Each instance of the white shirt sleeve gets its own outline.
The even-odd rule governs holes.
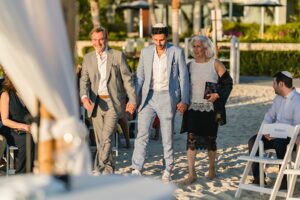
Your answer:
[[[278,102],[279,101],[278,96],[274,98],[271,108],[268,110],[264,117],[263,124],[268,124],[275,123],[276,121],[276,109]]]

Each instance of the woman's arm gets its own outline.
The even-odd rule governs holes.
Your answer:
[[[220,61],[216,59],[215,61],[215,65],[214,63],[215,70],[219,77],[222,77],[225,72],[226,72],[226,68],[224,66]],[[214,93],[206,95],[208,96],[208,99],[206,99],[210,102],[214,102],[221,97],[220,96],[218,93]]]
[[[7,92],[3,92],[1,96],[0,106],[1,108],[1,117],[3,125],[4,125],[10,128],[15,129],[16,129],[29,132],[30,128],[30,125],[13,121],[14,120],[9,119],[9,96]]]
[[[215,62],[215,69],[219,77],[222,77],[223,75],[226,71],[226,69],[222,62],[216,59]]]

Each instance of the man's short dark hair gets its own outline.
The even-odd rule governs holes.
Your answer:
[[[152,35],[161,34],[165,34],[163,35],[168,36],[168,27],[152,27]]]
[[[283,82],[287,88],[292,88],[293,86],[293,79],[285,75],[281,72],[277,72],[273,77],[273,79],[274,77],[278,85],[279,82]]]
[[[95,27],[91,30],[89,34],[90,38],[92,38],[92,34],[95,32],[100,33],[98,32],[103,32],[105,36],[106,39],[108,39],[108,33],[106,29],[104,27],[100,26],[99,27]]]

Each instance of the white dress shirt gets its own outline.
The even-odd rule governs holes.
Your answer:
[[[151,88],[155,91],[164,91],[169,89],[169,84],[167,72],[167,58],[166,51],[159,57],[156,50],[155,50],[153,62],[153,71],[152,75]]]
[[[97,51],[96,53],[98,69],[100,77],[98,91],[98,95],[108,95],[107,85],[106,74],[107,56],[107,50],[105,50],[100,56]]]
[[[267,124],[274,123],[282,123],[292,125],[294,126],[300,124],[300,94],[294,89],[285,97],[281,97],[283,96],[278,95],[274,98],[273,103],[271,107],[265,115],[263,122],[264,123],[269,123]]]

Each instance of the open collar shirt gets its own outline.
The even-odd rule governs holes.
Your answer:
[[[100,77],[98,90],[98,94],[101,95],[108,95],[107,83],[106,74],[107,57],[108,53],[108,49],[106,47],[105,51],[100,55],[96,50],[97,63],[98,67],[98,69]]]
[[[156,50],[156,48],[154,52],[153,64],[153,68],[152,79],[151,88],[155,91],[165,91],[169,89],[169,85],[167,71],[167,58],[166,49],[165,52],[159,57]]]
[[[265,115],[263,122],[264,123],[269,123],[267,124],[274,123],[282,123],[291,125],[295,126],[300,124],[300,94],[294,89],[285,97],[281,97],[283,96],[278,95],[274,98],[273,103],[271,107]]]

